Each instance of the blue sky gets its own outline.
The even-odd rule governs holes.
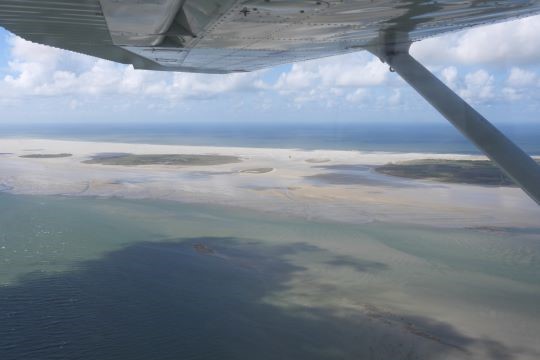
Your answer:
[[[127,66],[31,43],[0,29],[0,123],[45,122],[213,122],[217,121],[264,122],[439,122],[444,120],[397,76],[375,58],[364,52],[283,66],[246,74],[212,75],[139,71]],[[468,30],[422,41],[413,45],[412,53],[449,85],[495,123],[540,123],[540,16]]]

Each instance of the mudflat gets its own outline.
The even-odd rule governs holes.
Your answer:
[[[232,207],[261,210],[287,216],[355,224],[380,221],[459,227],[490,226],[536,226],[540,217],[540,208],[518,188],[506,186],[483,186],[487,184],[501,184],[499,175],[492,175],[492,181],[485,174],[495,170],[485,157],[457,154],[366,152],[346,150],[324,150],[136,144],[36,139],[0,139],[0,150],[5,153],[0,164],[0,190],[14,194],[20,194],[161,199],[190,203],[217,204]],[[381,171],[388,164],[407,164],[421,167],[416,178],[392,176]],[[55,159],[19,157],[34,154],[69,154],[73,156]],[[455,183],[454,177],[476,179],[474,183]],[[414,174],[416,168],[406,166],[407,174]],[[426,181],[440,174],[441,181]],[[455,172],[442,171],[448,167]]]
[[[69,153],[60,153],[58,154],[34,154],[22,155],[18,157],[25,158],[45,159],[52,158],[61,158],[70,157],[73,155]]]
[[[421,159],[395,163],[391,163],[376,167],[376,171],[383,174],[413,179],[422,179],[433,180],[441,182],[482,185],[501,186],[515,186],[512,180],[507,176],[492,162],[488,160],[461,160],[439,159]]]
[[[114,165],[125,166],[154,165],[198,166],[206,166],[228,164],[241,162],[241,159],[235,156],[211,155],[189,154],[118,154],[120,155],[98,156],[100,155],[94,156],[91,159],[83,161],[83,163],[90,164]]]

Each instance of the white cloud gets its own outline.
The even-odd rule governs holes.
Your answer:
[[[0,84],[0,93],[5,97],[44,96],[94,96],[113,95],[152,96],[175,100],[182,99],[207,98],[230,92],[244,91],[263,88],[265,84],[259,79],[261,73],[248,73],[224,75],[211,75],[180,73],[169,73],[134,70],[132,66],[123,65],[29,42],[12,35],[9,40],[10,50],[10,59],[8,65],[8,73]]]
[[[349,102],[354,103],[364,100],[369,93],[369,88],[379,87],[383,86],[389,82],[389,72],[388,67],[373,56],[365,52],[350,54],[309,61],[292,65],[290,71],[281,74],[272,88],[282,95],[291,96],[298,105],[308,102],[317,102],[328,107],[334,106],[344,99]]]
[[[537,74],[533,71],[524,69],[517,67],[513,67],[510,72],[510,73],[506,82],[509,86],[516,87],[526,87],[536,85],[538,84],[538,78]]]
[[[188,73],[174,73],[171,85],[165,88],[165,95],[174,98],[210,98],[219,94],[263,89],[266,85],[260,80],[261,72],[254,72],[252,73],[238,73],[223,75],[208,75]]]
[[[276,84],[276,88],[280,90],[297,90],[310,87],[314,84],[321,85],[327,87],[364,87],[382,85],[387,80],[387,76],[389,72],[388,67],[381,62],[376,58],[366,53],[357,53],[332,57],[293,64],[290,72],[282,74]]]
[[[467,100],[474,102],[484,102],[493,98],[494,96],[494,77],[484,70],[479,70],[474,72],[466,74],[464,81],[464,87],[459,90],[459,94]]]
[[[388,67],[382,63],[377,58],[370,56],[361,56],[364,54],[357,54],[326,59],[316,65],[317,70],[323,85],[328,86],[351,87],[364,87],[382,85],[387,79],[389,72]]]
[[[354,103],[357,103],[362,101],[367,98],[368,93],[366,89],[360,88],[358,90],[357,88],[354,92],[350,93],[345,97],[347,101]]]
[[[538,87],[540,87],[540,78],[536,72],[532,70],[529,70],[518,67],[513,67],[510,71],[508,76],[505,82],[505,86],[502,90],[503,97],[507,100],[514,101],[525,99],[533,99],[537,98]]]
[[[223,75],[157,72],[136,70],[132,67],[32,43],[11,35],[8,42],[9,58],[4,76],[0,81],[0,101],[4,104],[13,104],[32,96],[62,98],[68,108],[80,109],[100,100],[117,97],[117,112],[133,103],[149,109],[165,109],[176,106],[188,107],[189,100],[200,100],[228,96],[237,96],[235,104],[248,104],[250,96],[264,99],[264,108],[300,107],[308,103],[324,107],[348,106],[355,107],[360,104],[375,108],[407,106],[412,99],[411,92],[397,76],[390,73],[388,67],[366,52],[362,52],[297,63],[279,70]],[[540,86],[540,78],[531,64],[537,64],[540,57],[540,47],[534,45],[540,41],[540,16],[472,29],[415,43],[412,51],[423,63],[435,69],[445,83],[471,102],[488,103],[496,99],[511,102],[531,98],[528,89]],[[500,66],[508,63],[513,66],[509,72]]]
[[[81,103],[81,102],[75,99],[72,99],[69,103],[69,105],[68,105],[71,110],[74,110],[80,107]]]
[[[457,88],[458,72],[457,68],[453,66],[450,66],[445,68],[441,71],[441,75],[443,79],[443,80],[450,88],[455,89]]]
[[[439,75],[444,83],[455,91],[466,100],[469,101],[479,103],[485,102],[494,98],[495,96],[495,78],[486,69],[481,69],[467,73],[464,77],[460,77],[458,69],[454,66],[450,66],[442,69]]]
[[[400,104],[401,100],[401,91],[398,89],[394,89],[392,95],[391,94],[388,98],[388,104],[392,106],[396,106]]]
[[[502,89],[502,93],[504,98],[510,101],[516,101],[522,99],[523,97],[521,92],[514,88],[508,87],[506,87]]]
[[[281,74],[276,83],[274,87],[278,90],[289,91],[302,90],[310,87],[318,78],[318,74],[305,67],[305,64],[296,63],[292,65],[291,71]]]
[[[469,65],[474,64],[496,64],[500,65],[519,64],[537,64],[540,57],[540,47],[535,45],[540,42],[540,15],[517,20],[485,26],[476,27],[465,31],[440,37],[429,38],[413,44],[411,51],[418,59],[430,65],[445,64],[450,64],[454,65],[463,64]]]

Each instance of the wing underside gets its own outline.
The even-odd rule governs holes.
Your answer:
[[[83,53],[118,62],[131,64],[142,69],[220,73],[250,71],[281,64],[323,57],[360,50],[378,41],[380,32],[406,32],[412,41],[467,27],[540,13],[540,2],[535,0],[459,1],[450,0],[422,1],[370,0],[309,1],[303,0],[60,0],[0,0],[0,25],[27,40]]]

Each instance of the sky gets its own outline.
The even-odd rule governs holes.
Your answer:
[[[73,122],[119,123],[134,122],[214,122],[218,121],[275,123],[284,122],[399,122],[434,123],[444,121],[427,103],[383,63],[366,51],[277,67],[250,73],[215,75],[145,71],[95,58],[28,42],[0,28],[0,123]],[[479,27],[414,43],[410,53],[494,123],[540,123],[540,15],[503,23]]]

